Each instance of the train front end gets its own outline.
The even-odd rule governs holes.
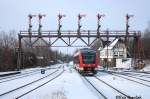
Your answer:
[[[88,75],[93,74],[91,75],[96,74],[96,70],[95,69],[97,68],[98,62],[96,50],[95,52],[94,49],[82,49],[77,53],[79,54],[75,57],[75,61],[79,64],[76,64],[75,68],[79,71],[79,73],[86,75]]]
[[[80,60],[80,68],[84,69],[83,70],[84,75],[85,73],[88,74],[95,74],[96,72],[96,70],[95,70],[97,67],[97,56],[96,51],[93,50],[93,49],[89,49],[87,50],[83,50],[81,51]]]

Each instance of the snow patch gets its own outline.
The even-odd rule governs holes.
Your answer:
[[[145,66],[141,71],[150,71],[150,64],[149,64]]]
[[[56,91],[58,92],[53,92],[51,95],[51,99],[67,99],[67,98],[64,92],[60,91]]]

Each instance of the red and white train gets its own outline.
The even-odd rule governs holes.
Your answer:
[[[74,64],[74,68],[80,72],[78,73],[85,74],[95,74],[96,73],[96,69],[98,65],[98,56],[95,50],[90,48],[83,48],[85,49],[81,49],[76,52],[73,57],[75,58],[73,60]]]

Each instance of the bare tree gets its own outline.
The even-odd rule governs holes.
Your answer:
[[[150,41],[150,21],[148,22],[148,26],[145,30],[144,35],[142,38],[142,43],[145,56],[146,59],[150,60],[150,43],[149,45]]]
[[[1,31],[0,38],[0,71],[4,71],[13,70],[16,68],[16,64],[15,60],[16,60],[15,56],[15,52],[14,50],[17,44],[17,41],[15,37],[14,38],[15,31],[11,31],[8,33],[7,33],[3,31],[2,33]]]

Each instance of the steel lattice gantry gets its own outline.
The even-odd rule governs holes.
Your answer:
[[[21,56],[22,50],[22,44],[23,40],[29,47],[37,47],[39,46],[34,46],[35,43],[39,41],[37,40],[41,40],[46,43],[45,44],[45,45],[41,47],[47,46],[45,47],[87,47],[85,46],[89,47],[97,40],[101,38],[118,38],[116,37],[123,38],[130,38],[137,39],[141,33],[140,31],[129,31],[129,33],[130,34],[126,35],[126,31],[109,31],[107,30],[98,32],[95,30],[83,30],[79,32],[77,31],[73,31],[69,30],[67,31],[41,31],[41,33],[38,32],[40,31],[32,31],[32,33],[30,33],[27,31],[20,31],[20,33],[18,35],[19,42],[18,57],[18,67],[19,69],[21,64],[21,60],[22,54]],[[78,39],[79,40],[83,42],[84,44],[85,45],[81,46],[74,45],[75,41],[76,43]],[[61,40],[66,45],[61,46],[57,46],[55,43],[59,40]],[[50,40],[54,38],[56,39],[53,41]],[[74,40],[70,40],[74,38]]]
[[[86,45],[84,46],[91,46],[97,39],[106,37],[107,38],[115,38],[117,37],[122,38],[120,37],[124,38],[128,37],[129,38],[134,38],[138,37],[141,32],[139,31],[129,31],[129,33],[127,36],[125,31],[111,31],[105,30],[107,31],[101,31],[100,34],[96,33],[98,32],[93,30],[93,31],[88,30],[86,31],[82,31],[79,33],[76,32],[78,31],[63,31],[60,33],[56,31],[42,31],[42,34],[39,34],[38,31],[32,31],[32,35],[31,32],[29,35],[28,31],[20,31],[19,35],[18,33],[19,41],[20,42],[19,45],[21,49],[21,42],[22,38],[26,43],[27,41],[23,38],[29,38],[30,40],[30,42],[28,42],[28,45],[31,46],[35,43],[40,39],[44,41],[46,45],[47,46],[51,47],[56,46],[55,44],[58,39],[59,41],[59,39],[63,41],[66,45],[62,46],[63,47],[76,47],[72,45],[79,39]],[[49,40],[53,39],[51,38],[56,38],[53,42]],[[48,37],[49,41],[43,39]],[[75,40],[71,41],[71,39],[72,39],[75,38]],[[37,40],[32,40],[33,38]],[[87,40],[84,39],[86,38]],[[92,40],[90,39],[93,38]],[[83,46],[78,46],[81,47]]]
[[[77,19],[78,17],[77,23],[78,21],[78,26],[77,30],[68,30],[64,31],[60,29],[62,28],[61,20],[64,16],[65,17],[67,16],[63,14],[59,14],[58,17],[58,30],[42,31],[41,19],[47,15],[41,14],[37,15],[33,15],[29,14],[28,19],[29,17],[29,29],[25,31],[20,31],[20,33],[18,35],[19,42],[18,53],[17,65],[19,71],[22,61],[22,54],[23,50],[22,45],[23,40],[25,42],[24,44],[28,45],[30,47],[39,47],[35,44],[38,42],[42,40],[43,43],[44,41],[44,45],[40,45],[38,46],[45,47],[43,46],[50,47],[91,47],[91,45],[93,45],[95,41],[101,39],[106,38],[108,42],[109,38],[123,38],[125,42],[127,48],[128,48],[129,38],[133,38],[135,42],[134,47],[135,48],[137,49],[139,47],[139,43],[138,45],[141,36],[141,32],[139,31],[129,31],[129,20],[132,15],[126,15],[126,30],[104,30],[105,31],[100,30],[101,27],[100,22],[101,18],[105,16],[104,14],[97,14],[97,30],[81,30],[82,25],[81,24],[81,19],[87,15],[83,14],[78,14]],[[38,15],[38,29],[37,31],[33,31],[32,29],[32,25],[31,21],[33,17],[37,17]],[[60,40],[62,41],[64,45],[61,45],[57,46],[56,41]],[[75,41],[76,43],[79,39],[81,43],[82,41],[83,43],[83,45],[75,45]],[[135,51],[134,56],[135,54],[137,59],[138,58],[137,55],[140,51],[136,51],[135,49],[134,53]],[[138,56],[140,56],[139,53]],[[51,40],[54,39],[53,41]]]

